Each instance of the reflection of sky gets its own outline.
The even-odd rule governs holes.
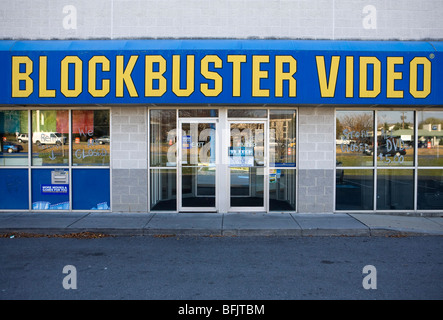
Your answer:
[[[378,124],[382,124],[386,123],[390,124],[401,123],[403,120],[401,117],[404,115],[405,117],[404,121],[408,123],[413,123],[414,121],[414,116],[413,111],[381,111],[383,112],[378,112],[377,116],[377,120]]]
[[[427,111],[423,111],[425,112],[419,112],[418,115],[418,121],[419,123],[422,121],[427,119],[428,118],[437,118],[442,120],[443,122],[443,111],[437,112]]]
[[[401,123],[402,121],[401,116],[404,114],[406,117],[404,122],[413,123],[414,121],[414,116],[413,111],[382,111],[377,114],[379,124],[387,123],[390,124]],[[440,118],[443,122],[443,111],[424,111],[422,112],[418,112],[418,123],[429,118]]]
[[[352,116],[360,116],[366,114],[372,115],[372,111],[347,111],[349,110],[345,111],[339,110],[341,111],[337,111],[336,115],[339,120],[343,120],[345,117]]]

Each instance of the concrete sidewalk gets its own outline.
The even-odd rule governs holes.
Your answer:
[[[28,233],[43,234],[66,234],[84,232],[91,232],[117,236],[168,235],[227,236],[384,236],[407,235],[443,235],[443,217],[425,217],[371,214],[351,214],[339,213],[331,214],[275,213],[120,213],[64,213],[49,212],[45,213],[0,213],[0,234]]]

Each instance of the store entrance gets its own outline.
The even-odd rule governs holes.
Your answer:
[[[244,120],[240,121],[229,121],[229,168],[228,183],[230,207],[230,211],[243,211],[247,210],[260,211],[265,211],[265,205],[267,202],[267,196],[265,180],[266,157],[265,138],[265,121],[253,121]]]
[[[265,180],[266,164],[265,132],[266,122],[252,120],[230,121],[219,121],[212,119],[197,119],[180,119],[178,134],[178,189],[178,210],[183,212],[208,211],[220,211],[218,200],[226,207],[222,210],[233,211],[266,211],[267,196]],[[223,133],[219,139],[218,134],[219,127],[223,127]],[[225,153],[226,157],[221,157],[221,153]]]
[[[150,109],[149,198],[151,211],[196,212],[242,212],[295,211],[296,185],[296,142],[295,138],[296,126],[296,111],[292,109],[249,109],[231,108],[203,109],[170,109]]]
[[[217,211],[217,167],[218,161],[217,125],[216,120],[199,119],[185,120],[181,119],[179,122],[178,139],[179,146],[178,151],[178,187],[179,211]]]

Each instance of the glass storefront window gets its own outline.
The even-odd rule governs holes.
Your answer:
[[[418,192],[417,197],[417,209],[422,210],[443,210],[443,169],[419,169],[418,171],[417,188]]]
[[[443,166],[443,111],[422,111],[418,113],[418,166]]]
[[[155,167],[175,167],[177,158],[177,140],[176,117],[176,110],[150,110],[150,166]]]
[[[230,167],[230,197],[231,207],[251,207],[258,206],[256,207],[264,206],[264,168],[244,167]]]
[[[247,167],[254,166],[263,166],[265,158],[264,153],[265,153],[264,144],[264,123],[230,123],[230,134],[229,163],[230,166],[243,166]]]
[[[166,169],[151,169],[150,176],[150,210],[155,211],[173,211],[177,210],[176,195],[176,170]]]
[[[37,210],[110,210],[110,110],[80,110],[34,109],[32,110],[0,110],[0,138],[2,149],[0,153],[0,194],[6,196],[0,198],[0,209]],[[26,168],[7,168],[7,166],[22,166]],[[89,168],[85,166],[100,166],[103,168]],[[71,133],[72,141],[68,141]],[[73,166],[83,166],[78,168]]]
[[[295,110],[270,110],[269,131],[270,140],[269,143],[269,149],[270,167],[296,167],[296,114]]]
[[[405,169],[379,169],[377,172],[377,210],[412,210],[414,207],[414,183],[413,170]]]
[[[32,110],[32,166],[69,166],[69,143],[68,139],[69,135],[69,110]]]
[[[190,166],[182,168],[181,172],[182,186],[182,207],[215,207],[216,191],[216,173],[213,167],[200,167]]]
[[[228,117],[231,118],[266,118],[267,116],[267,110],[265,109],[229,109],[228,112]]]
[[[29,143],[28,126],[28,111],[16,110],[9,110],[5,111],[0,111],[0,166],[28,166],[28,147]]]
[[[269,176],[269,211],[295,211],[296,180],[295,175],[296,171],[292,169],[270,169]]]
[[[361,110],[336,110],[336,210],[377,210],[381,211],[400,210],[441,210],[443,206],[443,160],[440,156],[440,145],[443,145],[443,111],[416,111],[400,109],[396,110],[377,110],[373,111]],[[365,144],[364,151],[371,150],[371,161],[364,160],[367,155],[351,155],[348,151],[350,145],[356,141],[346,139],[351,138],[350,131],[355,139],[357,131],[361,139],[363,132],[370,138],[369,149]],[[357,123],[362,123],[363,116],[367,118],[366,125],[356,130]],[[374,189],[375,185],[377,190],[369,192],[357,191],[364,189]],[[374,131],[377,138],[375,146],[371,145],[374,135]],[[359,170],[366,166],[369,170]],[[375,126],[372,119],[377,119]],[[374,209],[372,202],[377,205]]]
[[[367,169],[336,169],[336,210],[373,210],[374,206],[373,204],[374,186],[374,171]]]
[[[336,118],[336,166],[353,167],[369,167],[373,166],[374,141],[373,134],[374,116],[372,111],[337,111]]]
[[[401,111],[382,111],[378,112],[377,117],[377,163],[379,167],[406,166],[414,166],[414,111]]]
[[[216,109],[189,109],[185,110],[179,110],[179,117],[218,117],[218,110]]]
[[[72,110],[72,161],[74,166],[109,166],[110,156],[110,139],[109,116],[109,110]]]

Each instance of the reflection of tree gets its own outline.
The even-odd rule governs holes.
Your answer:
[[[439,118],[431,117],[429,117],[419,123],[418,128],[419,129],[423,129],[423,125],[427,124],[436,125],[441,124],[442,128],[443,126],[443,119]]]
[[[406,122],[401,123],[397,122],[393,128],[393,130],[408,129],[410,129],[410,123]]]
[[[359,113],[357,114],[348,114],[340,115],[340,117],[337,117],[336,128],[336,135],[337,139],[341,138],[344,130],[360,132],[364,130],[369,132],[372,131],[373,123],[373,118],[372,113]]]

